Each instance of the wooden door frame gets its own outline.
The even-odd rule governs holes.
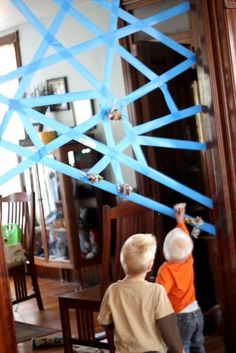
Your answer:
[[[235,78],[236,66],[233,59],[233,55],[236,51],[236,32],[233,24],[236,19],[236,0],[191,0],[191,6],[192,40],[198,59],[197,67],[200,99],[202,105],[206,107],[203,112],[202,125],[205,141],[209,141],[209,149],[206,155],[208,180],[210,188],[210,194],[214,201],[213,219],[217,229],[216,242],[216,259],[215,259],[220,300],[223,311],[223,322],[222,327],[225,340],[226,353],[236,352],[236,337],[234,328],[236,313],[236,258],[235,254],[236,244],[236,156],[236,149],[234,141],[236,141],[236,132],[235,125],[236,109]],[[123,7],[127,10],[131,10],[155,3],[160,1],[141,1],[122,0]],[[132,87],[132,77],[128,76],[127,87]],[[129,44],[129,38],[126,38],[126,43]]]
[[[3,240],[1,234],[1,226],[0,228],[0,293],[1,291],[0,300],[0,310],[1,314],[0,331],[0,343],[1,341],[0,349],[0,353],[17,353],[17,349],[15,328],[13,311],[11,303],[9,283],[7,266],[5,261]],[[0,38],[0,45],[13,44],[15,49],[16,59],[18,68],[21,64],[21,59],[19,41],[19,37],[18,32],[15,32],[4,36]]]
[[[7,268],[5,260],[3,239],[0,233],[0,289],[1,293],[0,298],[0,310],[1,314],[0,331],[0,343],[1,341],[0,349],[0,353],[17,353],[17,349],[15,327],[13,313],[13,311],[10,299],[10,293],[8,275]]]
[[[236,238],[236,220],[235,216],[236,208],[236,153],[234,140],[236,140],[235,121],[236,112],[235,85],[232,69],[234,64],[231,58],[231,52],[230,35],[234,35],[228,31],[229,13],[234,11],[234,17],[236,9],[226,9],[226,1],[222,0],[218,1],[210,0],[193,1],[195,19],[197,20],[198,26],[203,30],[204,36],[198,34],[199,52],[201,53],[199,69],[199,74],[202,79],[199,84],[202,105],[207,103],[209,116],[208,121],[208,131],[213,135],[209,137],[209,141],[212,141],[211,152],[209,156],[209,165],[213,167],[208,169],[210,184],[211,194],[215,202],[214,213],[214,217],[217,230],[216,242],[217,246],[218,275],[220,286],[220,296],[223,313],[223,331],[225,342],[226,353],[230,353],[236,351],[235,321],[236,309],[236,296],[234,288],[236,288],[235,246]],[[208,88],[211,92],[212,106],[209,107],[209,99]]]

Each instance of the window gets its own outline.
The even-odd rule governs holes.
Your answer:
[[[18,32],[16,32],[0,38],[0,75],[3,75],[9,72],[14,71],[17,67],[21,65]],[[2,138],[12,142],[17,143],[19,139],[24,138],[24,128],[22,123],[17,115],[13,113],[6,128],[2,134]],[[13,167],[17,164],[17,158],[16,154],[5,149],[0,147],[0,153],[1,157],[0,164],[0,175],[4,174]],[[7,97],[14,97],[17,90],[19,84],[18,79],[14,79],[3,83],[0,86],[0,94],[1,94]],[[0,193],[3,195],[7,195],[11,193],[16,191],[20,191],[20,180],[19,175],[0,186]],[[0,101],[0,128],[4,120],[4,116],[8,109],[8,107]]]

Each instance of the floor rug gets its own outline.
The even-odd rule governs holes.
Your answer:
[[[46,336],[57,332],[60,332],[56,329],[45,327],[43,327],[26,323],[17,321],[15,321],[17,343],[23,342],[29,340],[31,340],[31,338],[38,337]]]

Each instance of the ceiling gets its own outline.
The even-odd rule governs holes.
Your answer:
[[[14,6],[10,0],[1,0],[0,3],[0,32],[7,30],[9,28],[15,27],[24,22],[24,18]]]

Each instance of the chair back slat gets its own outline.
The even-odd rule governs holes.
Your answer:
[[[77,319],[77,326],[78,338],[81,340],[87,340],[87,341],[91,340],[95,340],[95,334],[94,323],[93,312],[91,311],[80,309],[76,311]]]
[[[34,197],[34,193],[28,194],[24,192],[18,192],[4,197],[0,196],[0,225],[12,224],[16,224],[20,227],[22,234],[22,245],[26,252],[31,258],[33,260],[34,247],[35,221],[35,213],[34,206],[35,208]]]
[[[125,201],[114,207],[104,206],[103,211],[103,250],[101,288],[101,296],[102,298],[110,282],[114,282],[124,277],[124,274],[120,262],[120,254],[121,248],[126,239],[132,235],[138,233],[151,233],[156,235],[156,219],[154,211],[129,201]]]
[[[2,197],[0,194],[0,226],[7,226],[5,229],[12,229],[12,233],[14,242],[15,229],[13,226],[9,227],[7,225],[18,225],[21,231],[21,241],[26,259],[26,265],[20,261],[15,261],[11,262],[8,268],[9,275],[13,277],[15,290],[15,299],[12,300],[13,305],[14,304],[36,297],[39,309],[43,310],[43,306],[37,278],[37,269],[35,265],[34,258],[35,227],[35,193],[28,194],[25,192],[17,192],[10,195]],[[27,294],[26,277],[26,273],[31,276],[33,292]],[[27,272],[24,270],[27,269]]]

